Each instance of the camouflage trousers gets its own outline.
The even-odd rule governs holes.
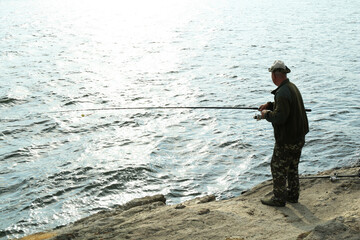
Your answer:
[[[271,170],[273,181],[273,191],[275,199],[282,202],[285,202],[287,198],[294,199],[298,199],[300,189],[299,182],[298,167],[302,149],[304,145],[304,142],[300,142],[296,144],[275,144],[275,145],[271,162]],[[288,188],[286,188],[286,183],[288,183]]]

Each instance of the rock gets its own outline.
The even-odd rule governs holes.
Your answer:
[[[123,217],[128,218],[136,214],[147,211],[151,211],[151,210],[155,209],[160,206],[164,206],[165,204],[161,201],[155,201],[157,202],[144,203],[146,204],[138,205],[134,206],[125,210],[121,213]]]
[[[57,236],[53,239],[56,240],[71,240],[75,238],[76,236],[73,234],[65,234]]]
[[[311,232],[310,230],[309,232],[305,232],[300,234],[299,235],[296,239],[297,240],[302,240],[306,238]]]
[[[316,227],[315,225],[314,232],[318,232],[324,234],[329,234],[344,231],[348,230],[347,229],[347,228],[343,223],[343,219],[341,218],[336,218],[334,219],[318,225]]]
[[[314,228],[308,236],[304,238],[304,240],[331,239],[354,239],[349,237],[354,235],[350,228],[343,223],[344,221],[342,217],[339,217],[334,219],[318,225]]]
[[[175,206],[175,209],[182,209],[186,207],[186,206],[182,204],[179,204]]]
[[[215,201],[216,197],[215,199],[215,195],[209,195],[196,199],[199,201],[196,203],[200,204],[209,202],[214,201]]]
[[[166,202],[166,198],[161,194],[157,194],[159,195],[149,196],[141,198],[134,199],[124,205],[123,205],[119,207],[125,209],[123,210],[128,210],[134,207],[141,206],[143,205],[152,203],[157,202],[161,202],[165,204]]]
[[[252,209],[246,212],[246,213],[250,215],[250,216],[254,216],[255,209]]]
[[[210,209],[200,209],[202,210],[198,211],[198,215],[202,215],[207,214],[210,212]]]

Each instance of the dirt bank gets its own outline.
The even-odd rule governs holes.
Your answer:
[[[299,203],[287,204],[286,207],[278,208],[266,206],[260,203],[260,198],[271,195],[272,187],[271,182],[267,181],[257,186],[238,197],[227,200],[215,201],[215,196],[208,196],[188,201],[178,205],[165,205],[166,200],[163,195],[158,195],[134,200],[124,205],[110,211],[101,212],[80,220],[67,226],[43,233],[36,234],[21,238],[25,240],[54,239],[60,240],[73,239],[152,239],[156,240],[183,239],[219,239],[224,240],[257,239],[303,239],[308,240],[313,239],[360,240],[360,177],[344,178],[330,182],[330,178],[316,179],[301,179],[301,194]],[[332,175],[336,173],[340,175],[358,174],[360,167],[352,167],[325,171],[316,176]]]

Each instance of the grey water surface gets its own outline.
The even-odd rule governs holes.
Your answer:
[[[94,108],[168,106],[238,106],[255,107],[274,98],[270,93],[275,87],[267,70],[274,60],[281,59],[291,68],[290,80],[296,84],[302,93],[306,107],[313,110],[308,114],[310,129],[300,165],[300,172],[308,174],[331,168],[359,164],[360,100],[360,2],[356,0],[335,1],[253,0],[200,0],[104,1],[0,0],[0,239],[13,238],[67,224],[90,214],[122,204],[134,198],[161,193],[166,196],[168,204],[174,204],[206,194],[215,194],[219,200],[240,195],[245,190],[271,177],[269,166],[274,141],[271,123],[251,119],[258,111],[244,110],[210,110],[206,109],[94,111],[58,112]]]

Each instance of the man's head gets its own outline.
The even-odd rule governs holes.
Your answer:
[[[287,73],[290,73],[291,71],[284,63],[283,61],[277,60],[273,63],[273,64],[268,70],[270,73],[271,71],[271,76],[274,84],[277,86],[279,86],[283,81],[287,79]]]

